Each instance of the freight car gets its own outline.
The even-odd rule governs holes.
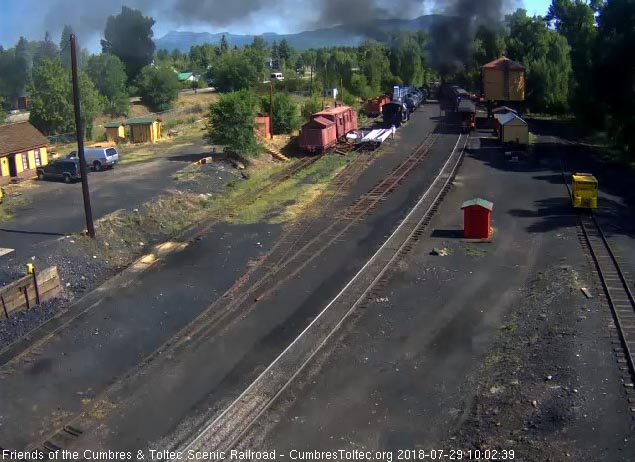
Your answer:
[[[409,119],[409,112],[407,107],[405,104],[398,101],[393,101],[389,103],[384,105],[382,109],[382,114],[384,123],[389,127],[392,126],[398,127]]]
[[[357,129],[357,113],[351,108],[347,106],[339,106],[326,109],[311,116],[311,120],[304,125],[301,130],[299,140],[300,148],[305,151],[312,152],[319,152],[330,148],[337,144],[338,140],[343,139],[348,133]]]
[[[375,117],[379,116],[382,112],[382,108],[384,104],[389,103],[392,99],[387,95],[383,95],[371,99],[366,102],[363,109],[365,114],[370,117]]]

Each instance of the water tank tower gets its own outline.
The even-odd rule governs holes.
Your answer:
[[[483,96],[485,100],[494,101],[525,101],[525,67],[520,64],[505,57],[500,58],[484,65],[481,72],[482,76]]]

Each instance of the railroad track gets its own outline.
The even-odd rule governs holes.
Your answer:
[[[236,400],[179,451],[228,451],[235,447],[256,422],[288,387],[357,307],[363,306],[373,291],[385,278],[395,263],[407,253],[422,234],[443,197],[447,191],[462,160],[467,136],[460,136],[452,153],[434,182],[395,231],[367,263],[311,323],[245,390]],[[465,144],[459,146],[463,139]]]
[[[632,387],[632,379],[635,375],[635,299],[617,258],[610,244],[593,213],[584,211],[578,213],[578,218],[584,239],[582,240],[583,246],[590,254],[593,260],[603,289],[610,307],[617,330],[618,336],[623,352],[617,352],[618,362],[626,365],[630,373],[630,383],[626,378],[625,383]],[[631,403],[631,409],[635,412],[635,403]]]
[[[298,230],[291,232],[278,243],[262,263],[257,266],[257,270],[250,272],[213,303],[200,315],[163,345],[141,362],[140,368],[148,366],[161,355],[169,356],[177,354],[182,349],[194,349],[199,344],[228,328],[231,324],[240,320],[256,306],[256,302],[270,294],[309,265],[314,259],[352,228],[364,216],[372,212],[406,177],[426,156],[438,137],[433,134],[427,137],[420,146],[380,182],[342,214],[345,220],[336,219],[320,231],[313,229],[312,222],[306,223]],[[48,452],[73,446],[83,433],[95,425],[88,411],[67,421],[65,426],[48,435],[45,441],[30,445],[28,449],[38,449]],[[367,155],[365,159],[358,159],[350,165],[351,169],[343,172],[343,176],[337,179],[328,194],[327,201],[333,201],[347,185],[353,182],[371,159]],[[316,158],[308,158],[294,172],[315,162]],[[293,172],[284,171],[284,176],[292,176]],[[108,394],[107,389],[101,397]]]
[[[582,247],[587,251],[593,261],[602,289],[609,305],[615,326],[617,339],[614,343],[614,350],[622,376],[622,381],[629,390],[630,411],[635,412],[635,390],[633,386],[635,375],[635,299],[627,279],[621,268],[618,258],[610,244],[592,210],[583,210],[577,209],[577,217],[580,230],[579,236]],[[570,201],[573,197],[567,180],[563,161],[560,158],[562,179],[567,189]]]

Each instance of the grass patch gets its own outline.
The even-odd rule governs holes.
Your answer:
[[[15,215],[17,209],[26,205],[30,202],[26,195],[14,196],[16,197],[10,195],[10,192],[5,189],[5,193],[3,199],[3,201],[0,205],[0,223],[2,223],[11,220]]]
[[[89,255],[96,255],[110,266],[115,268],[127,266],[152,244],[173,239],[191,226],[206,219],[213,219],[238,224],[248,224],[263,221],[281,223],[293,220],[310,208],[326,185],[346,163],[346,159],[339,156],[326,156],[288,180],[261,194],[263,186],[271,182],[274,175],[287,168],[289,164],[270,164],[250,173],[250,179],[235,182],[233,187],[223,196],[202,195],[177,191],[146,203],[136,212],[120,210],[106,216],[96,222],[96,231],[99,237],[96,242],[86,237],[78,238]],[[183,181],[199,180],[206,181],[201,172],[186,171],[176,175]]]
[[[502,326],[501,330],[511,333],[515,332],[517,330],[518,326],[518,318],[516,313],[514,313],[511,318],[509,322],[506,325]]]
[[[487,252],[488,251],[480,247],[466,247],[465,250],[466,254],[476,258],[483,257]]]
[[[345,158],[338,156],[325,156],[314,164],[298,173],[288,180],[276,186],[270,191],[251,203],[237,209],[227,216],[227,221],[236,224],[251,224],[263,221],[276,224],[293,221],[299,216],[309,211],[312,205],[335,175],[347,164]],[[244,194],[243,183],[239,183],[232,188],[238,190],[227,198],[231,202],[235,195]],[[251,177],[249,182],[255,179]]]

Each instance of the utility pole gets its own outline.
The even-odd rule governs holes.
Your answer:
[[[341,99],[342,107],[344,104],[344,94],[343,79],[341,79],[340,82]]]
[[[270,137],[272,140],[274,135],[273,128],[273,85],[270,81],[269,96],[269,115],[270,133]]]
[[[92,238],[95,239],[95,232],[90,201],[90,196],[88,182],[88,171],[85,160],[84,141],[84,129],[81,117],[80,98],[79,91],[77,62],[76,39],[75,33],[70,35],[71,57],[72,83],[73,91],[73,99],[75,115],[75,121],[77,137],[78,151],[82,184],[82,190],[85,213],[87,234]]]

